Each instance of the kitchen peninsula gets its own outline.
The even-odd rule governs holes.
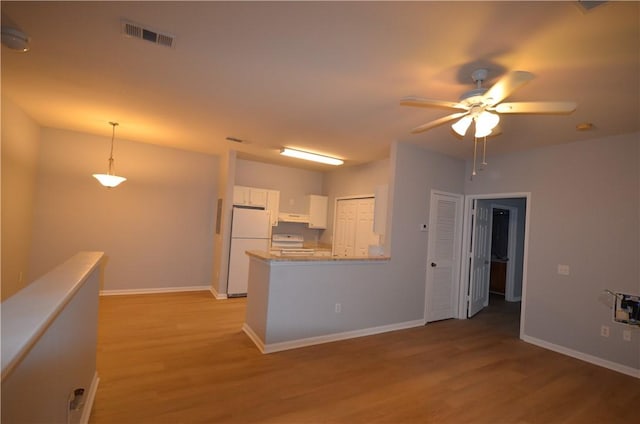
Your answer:
[[[389,287],[394,283],[389,265],[391,258],[382,256],[354,257],[278,256],[260,251],[247,251],[250,261],[246,318],[243,330],[263,353],[268,353],[300,347],[422,325],[424,320],[411,321],[390,325],[384,325],[390,321],[385,319],[385,303],[387,299],[381,298],[376,305],[366,304],[362,301],[366,291],[379,291],[382,285]]]

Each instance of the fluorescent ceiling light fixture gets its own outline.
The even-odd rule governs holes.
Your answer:
[[[317,162],[332,165],[342,165],[345,161],[335,158],[331,157],[308,152],[289,148],[283,148],[280,154],[285,156]]]
[[[106,187],[111,188],[118,186],[121,182],[127,181],[125,177],[118,176],[113,173],[114,164],[113,152],[115,132],[115,127],[119,124],[116,122],[108,122],[113,127],[112,134],[110,156],[108,160],[108,174],[93,174],[93,177],[97,179],[102,185]]]

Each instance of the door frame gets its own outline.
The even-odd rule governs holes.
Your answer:
[[[431,238],[434,233],[432,227],[434,213],[432,213],[434,206],[432,202],[434,195],[442,195],[456,198],[459,202],[457,206],[456,213],[458,217],[456,220],[456,228],[457,236],[454,242],[457,246],[454,247],[457,252],[456,259],[452,267],[455,273],[453,279],[454,294],[453,298],[459,298],[461,286],[460,282],[461,278],[462,246],[462,229],[464,221],[464,195],[460,193],[454,193],[431,189],[429,200],[429,221],[427,241],[427,255],[425,258],[425,289],[424,314],[424,320],[425,326],[428,322],[428,315],[429,301],[428,297],[430,278],[430,269],[429,264],[432,259],[432,252],[429,252],[429,247],[431,242]],[[459,302],[455,302],[453,306],[453,318],[455,318],[460,314],[459,306]]]
[[[530,224],[532,200],[531,192],[512,192],[510,193],[500,193],[464,195],[463,218],[463,227],[461,249],[461,265],[459,287],[458,319],[467,319],[467,306],[469,289],[470,277],[469,261],[467,259],[469,255],[471,239],[471,226],[472,206],[473,200],[494,199],[499,203],[498,199],[519,198],[526,198],[525,213],[525,225],[524,238],[523,261],[522,291],[521,306],[520,331],[520,338],[523,339],[526,316],[526,301],[528,270],[528,257]]]

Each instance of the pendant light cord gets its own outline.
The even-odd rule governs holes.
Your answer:
[[[108,173],[109,175],[113,175],[113,164],[114,160],[113,155],[114,144],[115,132],[115,127],[120,124],[116,122],[109,122],[112,126],[112,136],[111,145],[110,156],[108,162],[109,162],[108,167]]]

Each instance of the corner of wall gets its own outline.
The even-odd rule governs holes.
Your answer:
[[[1,247],[2,277],[1,299],[5,299],[18,291],[28,283],[27,277],[29,273],[29,258],[31,247],[32,229],[40,144],[40,128],[35,121],[10,100],[2,95],[1,116],[2,125],[1,150],[1,214],[2,240]]]

